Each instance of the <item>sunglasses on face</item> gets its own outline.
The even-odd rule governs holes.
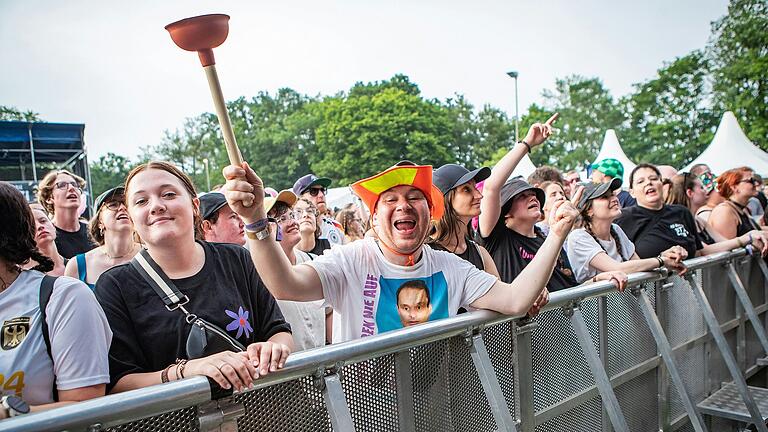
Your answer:
[[[327,188],[323,187],[319,187],[315,188],[310,188],[308,191],[312,197],[316,196],[321,192],[325,195],[327,191]]]
[[[739,183],[751,183],[756,186],[759,185],[760,181],[757,179],[753,177],[748,179],[743,179],[738,182]]]
[[[61,181],[54,184],[56,189],[63,190],[68,189],[69,185],[70,186],[77,190],[81,190],[81,188],[77,182],[73,181]]]

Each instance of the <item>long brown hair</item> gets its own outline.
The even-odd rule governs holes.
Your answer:
[[[45,272],[52,270],[55,265],[51,259],[41,253],[36,244],[35,239],[36,226],[32,212],[22,193],[9,183],[0,181],[0,224],[3,228],[0,232],[0,257],[11,266],[10,270],[16,266],[22,266],[26,264],[32,259],[39,264],[33,269]]]
[[[459,215],[454,209],[452,203],[456,193],[456,188],[448,191],[444,198],[444,213],[442,217],[436,221],[434,226],[433,231],[428,240],[429,243],[447,244],[453,239],[458,245],[460,233],[460,226],[462,222]]]
[[[688,209],[690,202],[690,200],[686,192],[695,188],[698,177],[687,172],[683,172],[672,177],[671,181],[671,185],[665,200],[666,204],[676,204],[684,206]]]
[[[188,193],[190,198],[190,203],[194,208],[193,213],[194,215],[193,220],[195,240],[204,240],[202,225],[202,218],[198,209],[194,206],[193,199],[197,196],[195,188],[190,178],[173,164],[163,161],[151,161],[133,168],[127,176],[124,183],[125,189],[126,204],[129,205],[127,200],[130,183],[135,176],[141,172],[151,169],[158,169],[169,173],[180,180],[185,189]]]

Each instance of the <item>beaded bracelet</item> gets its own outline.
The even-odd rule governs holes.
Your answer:
[[[522,140],[518,142],[521,143],[526,146],[527,150],[528,153],[530,154],[532,150],[531,146],[526,142],[526,141]]]
[[[186,363],[187,365],[188,360],[184,359],[182,360],[178,360],[178,365],[176,371],[176,376],[177,380],[185,378],[183,373]]]

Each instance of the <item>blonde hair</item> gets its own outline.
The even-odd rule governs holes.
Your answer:
[[[85,186],[86,182],[83,178],[65,169],[55,170],[48,172],[40,182],[38,186],[37,200],[49,215],[54,215],[54,208],[53,204],[48,202],[51,199],[55,181],[59,174],[65,174],[71,176],[78,184],[82,190]]]

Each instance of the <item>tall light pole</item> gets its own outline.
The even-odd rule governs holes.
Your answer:
[[[518,97],[518,71],[508,71],[507,75],[514,79],[515,85],[515,142],[519,141],[519,120]]]
[[[206,177],[207,187],[207,191],[210,192],[211,188],[209,172],[209,161],[206,157],[205,159],[204,157],[203,162],[205,166]]]

